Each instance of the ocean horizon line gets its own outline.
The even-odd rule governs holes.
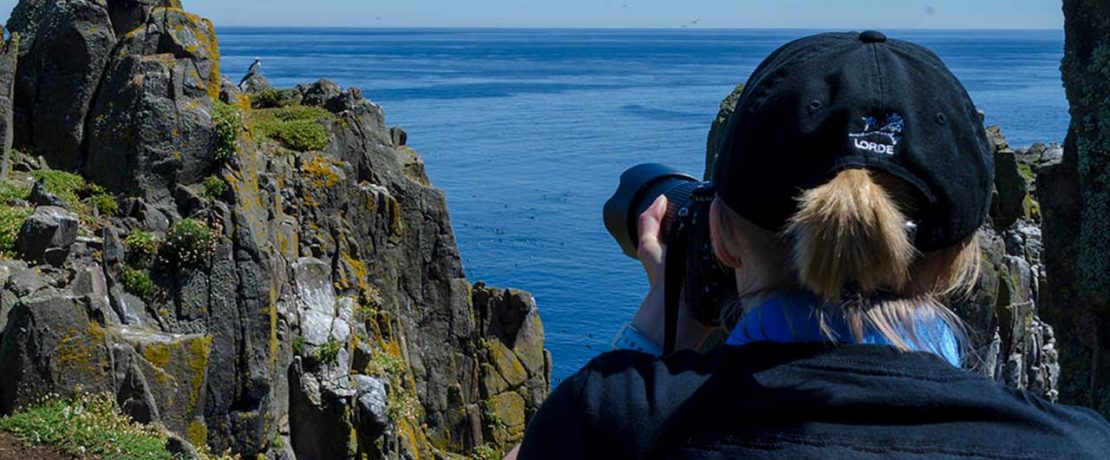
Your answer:
[[[593,31],[602,32],[609,31],[620,32],[639,31],[690,32],[704,31],[709,32],[726,32],[730,31],[743,32],[761,31],[772,32],[791,32],[795,31],[812,32],[875,30],[897,32],[1043,32],[1057,31],[1063,35],[1063,28],[903,28],[863,27],[786,28],[762,27],[619,27],[507,26],[317,26],[216,24],[216,27],[222,30],[236,29],[245,30],[316,30],[332,32],[353,31],[489,31]]]

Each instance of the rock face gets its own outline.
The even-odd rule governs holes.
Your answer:
[[[23,224],[15,242],[16,250],[30,260],[41,260],[47,250],[54,248],[68,250],[69,246],[76,240],[78,231],[78,219],[76,215],[64,209],[52,206],[39,207]]]
[[[90,0],[68,0],[55,2],[20,2],[12,14],[8,29],[21,35],[21,49],[15,82],[15,140],[17,146],[34,146],[54,168],[72,170],[81,164],[81,149],[88,109],[117,40],[106,5]]]
[[[212,97],[217,96],[219,87],[218,50],[214,29],[210,22],[174,8],[157,8],[152,11],[146,23],[123,37],[101,83],[101,89],[88,113],[88,149],[85,169],[88,177],[115,192],[142,196],[152,202],[165,202],[176,184],[195,183],[208,173],[212,162],[215,137],[212,120]],[[165,114],[153,118],[150,114]]]
[[[5,177],[10,167],[10,151],[14,140],[13,99],[14,84],[20,43],[19,33],[15,33],[0,46],[0,82],[4,83],[0,85],[0,177]]]
[[[221,76],[214,27],[171,0],[25,0],[16,7],[9,25],[22,36],[15,78],[15,137],[17,148],[43,156],[20,155],[7,184],[27,188],[16,204],[29,215],[15,245],[24,261],[0,260],[0,364],[11,370],[0,382],[0,415],[49,393],[108,392],[136,420],[161,423],[179,436],[183,452],[196,445],[249,458],[426,458],[505,449],[522,437],[524,424],[546,396],[551,368],[535,303],[527,293],[474,287],[465,279],[442,191],[430,186],[420,155],[406,147],[402,129],[387,130],[383,110],[356,90],[325,81],[247,96]],[[90,183],[78,189],[57,188],[75,178]],[[52,177],[31,192],[31,175]]]
[[[1034,181],[1033,172],[1043,164],[1059,161],[1061,150],[1058,146],[1036,145],[1026,149],[1012,150],[997,126],[987,129],[994,146],[996,170],[995,192],[989,221],[979,232],[983,258],[979,283],[967,298],[948,299],[948,305],[968,324],[972,353],[967,364],[981,374],[1015,388],[1028,389],[1054,400],[1058,395],[1061,370],[1053,327],[1040,319],[1040,307],[1046,282],[1044,263],[1045,251],[1040,228],[1041,209],[1036,196],[1044,195]],[[708,144],[706,178],[720,144],[729,118],[737,103],[741,86],[721,103],[721,110],[711,129]]]
[[[1061,385],[1062,401],[1089,406],[1110,417],[1110,341],[1107,327],[1110,323],[1110,171],[1110,131],[1105,127],[1110,115],[1106,102],[1110,95],[1110,68],[1106,64],[1110,37],[1110,3],[1083,0],[1064,0],[1066,40],[1062,71],[1072,119],[1062,158],[1053,161],[1037,172],[1045,215],[1045,249],[1049,283],[1046,315],[1065,333],[1060,336],[1061,363],[1065,369]]]
[[[712,179],[715,160],[717,153],[722,147],[727,129],[728,119],[734,111],[745,86],[742,82],[735,87],[729,95],[723,99],[720,105],[718,113],[711,126],[707,141],[707,151],[705,167],[704,179],[708,181]]]

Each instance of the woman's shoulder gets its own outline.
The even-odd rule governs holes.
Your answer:
[[[689,351],[681,351],[662,357],[631,350],[617,350],[601,354],[593,359],[571,379],[576,379],[583,396],[603,397],[607,396],[624,398],[649,395],[636,392],[637,389],[650,390],[657,396],[673,391],[687,392],[697,381],[709,378],[721,365],[722,355],[727,351],[723,347],[704,353]]]

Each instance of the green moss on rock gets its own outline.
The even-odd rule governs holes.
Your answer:
[[[294,150],[301,151],[311,151],[323,149],[330,143],[330,134],[327,123],[338,123],[339,119],[333,114],[322,108],[297,105],[293,106],[254,110],[252,114],[254,127],[260,135],[277,141]]]

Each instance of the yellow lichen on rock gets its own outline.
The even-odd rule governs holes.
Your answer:
[[[309,178],[311,185],[317,188],[329,188],[339,183],[340,179],[339,174],[335,172],[334,168],[323,154],[316,153],[312,155],[311,160],[305,162],[302,168],[307,178]]]
[[[207,428],[203,421],[197,420],[193,420],[189,425],[187,429],[187,437],[190,443],[191,443],[195,446],[207,446]]]
[[[153,365],[161,369],[165,369],[168,365],[170,360],[170,346],[166,343],[154,343],[143,346],[142,352],[144,357]]]

